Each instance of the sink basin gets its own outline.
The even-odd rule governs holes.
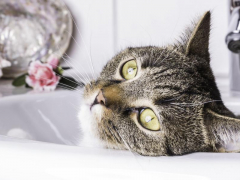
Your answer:
[[[231,110],[235,115],[240,115],[240,95],[235,94],[230,91],[230,82],[229,78],[224,76],[225,77],[216,77],[216,82],[221,94],[223,102],[224,102],[225,106]]]
[[[190,179],[209,180],[230,179],[239,179],[240,153],[195,153],[182,156],[166,157],[145,157],[126,151],[115,150],[83,146],[76,146],[81,138],[80,125],[77,116],[79,107],[81,100],[80,92],[76,91],[56,90],[58,91],[38,94],[29,93],[22,95],[7,96],[0,98],[0,158],[3,163],[0,164],[1,170],[0,179],[7,179],[11,180],[20,179],[28,180],[35,179],[57,180],[62,179],[106,179],[142,179]],[[220,89],[225,105],[235,113],[240,115],[240,98],[231,96],[228,89],[228,81],[225,79],[217,79],[217,83]],[[70,146],[61,146],[61,144],[72,145]]]
[[[155,180],[156,179],[171,180],[175,179],[182,180],[218,180],[227,179],[236,180],[240,179],[239,171],[240,163],[239,161],[240,155],[239,153],[195,153],[182,156],[166,157],[146,157],[137,155],[127,151],[111,150],[107,149],[70,146],[65,146],[49,143],[38,143],[31,141],[19,139],[15,139],[0,136],[0,155],[2,163],[0,165],[1,168],[0,179],[14,180],[18,179],[27,180],[70,180],[89,179],[112,180],[118,180],[125,179],[129,180],[136,179],[140,180],[151,179]]]
[[[75,91],[57,90],[59,91],[37,94],[28,94],[11,96],[5,97],[0,99],[0,134],[8,136],[28,139],[32,140],[48,142],[52,143],[72,145],[76,145],[80,137],[79,122],[77,118],[77,114],[79,106],[80,100],[80,93]]]
[[[7,96],[0,99],[0,135],[15,137],[39,141],[61,144],[73,145],[77,145],[81,138],[80,125],[77,116],[81,100],[81,96],[79,91],[56,90],[58,91],[45,93],[29,93],[22,95]],[[227,78],[217,78],[217,83],[222,95],[222,98],[226,106],[236,114],[240,116],[240,97],[235,97],[230,94],[228,82],[229,82]]]

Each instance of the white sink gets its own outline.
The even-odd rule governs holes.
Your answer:
[[[80,91],[58,90],[54,92],[42,93],[35,93],[28,92],[27,94],[8,96],[0,98],[0,135],[23,138],[27,139],[40,141],[60,144],[75,145],[77,144],[81,137],[80,126],[77,116],[81,99],[81,95]],[[240,116],[240,97],[232,96],[229,91],[228,80],[227,78],[217,78],[217,83],[222,95],[222,98],[226,106],[236,114]]]
[[[0,98],[0,135],[4,135],[9,136],[23,138],[40,141],[62,144],[75,145],[78,141],[80,137],[79,122],[77,118],[77,113],[79,108],[80,98],[80,93],[73,91],[58,90],[60,91],[47,93],[35,94],[28,94],[11,96]]]
[[[29,94],[9,96],[0,98],[0,157],[1,161],[0,166],[1,171],[0,175],[0,179],[4,179],[13,180],[17,179],[30,180],[38,180],[43,179],[47,180],[78,179],[102,179],[106,180],[119,179],[166,179],[203,180],[240,179],[239,169],[240,165],[240,153],[195,153],[182,156],[166,157],[143,157],[132,153],[128,151],[113,150],[94,147],[63,146],[58,144],[76,145],[81,137],[77,115],[81,99],[79,91],[73,91],[59,90],[55,92],[36,94]],[[217,82],[221,92],[225,105],[235,113],[240,115],[240,98],[231,96],[227,88],[228,81],[225,79],[218,79]],[[40,142],[51,142],[49,143],[42,143]],[[11,136],[16,138],[8,137]]]
[[[144,180],[148,179],[155,180],[161,179],[166,180],[225,180],[227,179],[236,180],[240,179],[239,169],[240,165],[240,153],[195,153],[182,156],[164,157],[146,157],[137,155],[127,151],[113,150],[107,149],[57,145],[50,143],[36,143],[36,141],[32,141],[16,139],[12,139],[8,137],[0,137],[0,156],[1,160],[0,167],[1,168],[0,179],[14,180],[18,179],[19,180],[70,180],[88,179],[109,180],[134,180],[132,179]]]
[[[227,108],[228,107],[234,114],[239,115],[240,115],[240,95],[237,95],[230,92],[229,87],[230,82],[229,78],[225,77],[217,77],[216,80],[217,85],[220,91],[222,98],[223,101]]]

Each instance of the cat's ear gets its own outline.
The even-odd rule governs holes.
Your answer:
[[[211,15],[209,11],[205,13],[197,24],[190,37],[187,44],[185,53],[186,55],[190,55],[190,54],[199,56],[204,58],[210,60],[209,53],[209,45],[210,27]]]
[[[210,143],[215,147],[217,151],[224,152],[240,152],[240,119],[234,118],[236,117],[231,117],[223,115],[221,115],[215,112],[209,108],[204,109],[204,119],[209,138]]]
[[[202,16],[198,22],[193,22],[193,24],[192,26],[187,28],[184,33],[182,37],[181,35],[181,42],[179,42],[176,46],[181,52],[187,56],[192,55],[198,56],[204,58],[209,61],[210,61],[209,48],[210,25],[211,17],[211,13],[208,11]]]

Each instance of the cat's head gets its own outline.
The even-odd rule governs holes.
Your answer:
[[[223,104],[210,66],[210,57],[208,49],[210,28],[210,12],[207,12],[193,27],[188,29],[181,42],[164,47],[157,47],[153,46],[128,48],[119,53],[111,60],[107,63],[98,79],[86,85],[84,92],[84,99],[80,114],[80,119],[85,133],[92,133],[108,147],[119,149],[128,149],[143,155],[149,155],[154,156],[163,155],[182,154],[199,151],[209,151],[223,147],[224,143],[220,136],[221,132],[217,130],[218,126],[214,124],[213,119],[224,119],[225,116],[230,117],[235,117]]]

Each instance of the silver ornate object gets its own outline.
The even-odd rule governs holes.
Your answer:
[[[68,9],[62,0],[0,0],[0,57],[11,62],[12,66],[3,70],[4,77],[15,77],[27,71],[28,65],[30,61],[39,60],[46,61],[48,57],[54,54],[57,58],[61,58],[69,46],[72,34],[72,17]]]

